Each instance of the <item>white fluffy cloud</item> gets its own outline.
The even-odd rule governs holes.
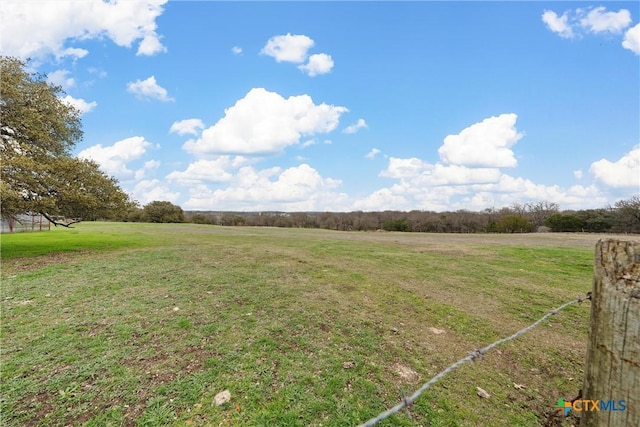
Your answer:
[[[196,155],[217,154],[236,154],[255,155],[276,153],[289,146],[300,142],[301,137],[330,132],[336,128],[341,114],[348,111],[345,107],[322,104],[316,105],[309,95],[292,96],[286,99],[277,93],[260,88],[253,88],[233,106],[225,110],[225,116],[214,125],[204,130],[200,138],[187,141],[182,147],[187,151]]]
[[[595,178],[609,187],[620,188],[637,188],[640,192],[640,147],[636,147],[616,162],[612,162],[606,159],[602,159],[593,163],[590,168],[590,172]]]
[[[498,168],[469,168],[464,166],[456,165],[431,164],[422,160],[415,158],[405,159],[390,157],[388,168],[381,172],[379,176],[410,181],[414,185],[423,187],[430,186],[472,184],[477,184],[491,182],[497,182],[500,178],[501,174]]]
[[[278,62],[286,62],[301,63],[306,60],[308,50],[314,45],[314,41],[306,35],[293,35],[288,33],[285,35],[280,35],[271,37],[261,51],[261,53],[272,57]]]
[[[601,6],[592,9],[582,18],[580,20],[580,25],[585,28],[594,33],[608,32],[613,33],[620,33],[631,24],[631,15],[629,11],[624,8],[617,12],[607,12],[605,6]]]
[[[374,159],[377,155],[381,153],[381,150],[377,149],[378,148],[374,148],[366,154],[365,157],[369,159]]]
[[[576,185],[565,189],[557,185],[553,185],[549,186],[535,183],[528,179],[520,177],[513,177],[503,174],[498,182],[485,186],[486,190],[490,191],[503,206],[507,204],[510,199],[513,204],[513,200],[530,201],[539,201],[544,200],[557,203],[565,209],[579,208],[586,204],[593,205],[594,203],[602,205],[608,200],[603,195],[595,186],[586,186]]]
[[[204,129],[204,123],[199,119],[186,119],[174,122],[171,127],[169,133],[176,133],[179,135],[183,135],[190,134],[197,135],[200,130]]]
[[[423,186],[440,186],[447,185],[451,186],[466,185],[473,185],[497,182],[502,175],[499,169],[495,168],[472,168],[456,165],[444,165],[437,163],[429,168],[413,179],[416,185]]]
[[[515,159],[509,147],[523,136],[515,128],[516,114],[503,114],[469,126],[457,135],[448,136],[440,148],[441,161],[434,164],[418,158],[402,158],[390,157],[387,168],[380,173],[381,177],[393,179],[395,183],[389,187],[376,190],[369,195],[353,203],[353,209],[373,210],[398,209],[402,210],[419,209],[439,211],[460,209],[479,210],[491,207],[511,206],[515,202],[525,203],[545,200],[559,204],[565,209],[577,209],[607,203],[607,197],[594,185],[584,186],[578,185],[567,188],[538,184],[521,177],[513,177],[502,172],[501,167],[515,165]],[[491,160],[477,149],[490,153]]]
[[[154,33],[146,35],[140,43],[138,48],[137,55],[152,56],[158,53],[163,53],[167,52],[166,47],[160,42],[160,38],[157,34]]]
[[[386,170],[382,171],[380,175],[384,177],[400,179],[419,176],[423,171],[428,170],[431,166],[429,163],[417,158],[412,158],[404,159],[392,157],[389,160],[389,164]]]
[[[549,186],[535,183],[525,178],[511,176],[501,173],[498,169],[482,168],[468,168],[460,166],[448,166],[437,164],[424,168],[420,168],[416,175],[409,175],[409,169],[404,170],[398,183],[390,187],[377,190],[367,197],[354,202],[354,209],[371,210],[400,209],[404,210],[417,209],[438,211],[463,209],[480,210],[491,207],[511,206],[515,202],[525,203],[544,200],[557,203],[564,209],[577,209],[596,204],[604,205],[608,200],[596,186],[573,186],[569,188],[562,188],[556,185]]]
[[[289,33],[285,35],[280,35],[271,37],[263,48],[260,53],[266,55],[273,57],[277,62],[290,62],[300,64],[297,68],[312,77],[317,75],[329,73],[334,66],[334,62],[331,56],[325,53],[314,54],[309,56],[309,50],[314,46],[315,42],[309,37],[305,35],[293,35]]]
[[[562,16],[558,16],[555,12],[549,10],[545,10],[542,15],[542,20],[551,31],[564,38],[571,38],[578,37],[585,33],[590,34],[600,34],[604,33],[615,34],[620,34],[631,25],[632,21],[630,11],[626,9],[621,9],[617,12],[609,11],[604,6],[585,8],[579,8],[564,12]],[[640,54],[640,24],[637,25],[627,30],[622,41],[622,46],[626,49],[630,50],[636,54]]]
[[[167,95],[168,93],[166,89],[158,85],[154,75],[144,80],[139,80],[127,83],[127,91],[142,99],[156,99],[164,102],[173,101],[175,100]]]
[[[365,120],[364,119],[360,119],[355,123],[346,127],[343,131],[343,133],[349,134],[353,134],[358,132],[360,129],[367,128],[367,125]]]
[[[464,129],[458,135],[450,135],[445,138],[444,143],[438,151],[442,162],[456,165],[490,167],[515,167],[517,163],[511,148],[523,135],[516,130],[515,125],[517,118],[516,114],[510,113],[485,119]]]
[[[153,169],[157,169],[160,166],[161,162],[156,160],[149,160],[144,163],[144,169],[149,170]]]
[[[241,55],[243,51],[243,49],[242,48],[238,46],[233,46],[231,50],[234,55]]]
[[[409,201],[402,194],[396,194],[392,189],[384,188],[374,192],[370,195],[354,202],[354,210],[370,211],[374,211],[390,209],[392,206],[394,210],[404,210],[411,209]]]
[[[138,159],[144,155],[151,143],[145,140],[145,138],[140,136],[135,136],[118,141],[111,146],[104,147],[100,144],[89,147],[81,151],[77,157],[89,159],[96,161],[107,174],[114,176],[121,180],[133,179],[140,176],[141,174],[129,169],[127,164],[132,161]],[[153,163],[148,166],[154,167]]]
[[[47,74],[47,81],[55,85],[62,87],[63,89],[67,89],[75,85],[75,79],[71,77],[68,77],[70,73],[68,70],[62,69]]]
[[[542,20],[552,32],[556,33],[564,38],[570,38],[575,37],[571,26],[569,23],[569,18],[568,13],[565,12],[562,16],[558,16],[554,11],[545,10],[542,15]]]
[[[97,102],[93,101],[92,102],[88,102],[83,99],[78,99],[74,98],[68,95],[61,99],[61,100],[66,103],[74,107],[82,114],[87,113],[91,111],[97,106]]]
[[[163,12],[163,6],[167,0],[124,1],[81,0],[67,1],[33,0],[2,0],[2,26],[0,26],[0,52],[4,55],[15,56],[25,59],[30,57],[40,59],[50,55],[57,57],[69,56],[79,58],[89,53],[84,49],[69,46],[73,41],[108,37],[118,46],[129,47],[135,42],[139,40],[137,55],[152,55],[166,50],[160,42],[155,21]]]
[[[329,73],[334,65],[333,59],[330,55],[323,53],[315,54],[310,56],[307,63],[302,65],[297,66],[299,69],[305,72],[312,77],[317,75]]]
[[[640,55],[640,24],[638,24],[626,31],[622,45],[624,48],[630,50],[636,54],[636,55]]]
[[[341,210],[347,205],[342,205],[347,197],[334,191],[342,182],[331,178],[324,178],[314,169],[305,163],[300,165],[283,170],[277,167],[263,170],[257,170],[250,166],[241,167],[228,187],[224,189],[212,190],[203,185],[197,186],[190,191],[190,199],[183,205],[188,209],[216,209],[220,206],[224,206],[231,210],[273,210],[296,211],[325,210]]]
[[[178,198],[180,197],[180,193],[172,190],[156,179],[152,180],[143,180],[137,183],[130,193],[131,197],[142,205],[145,205],[153,201],[168,201],[173,203],[177,202]]]
[[[220,156],[211,160],[198,160],[190,164],[185,171],[175,171],[166,176],[169,181],[175,181],[181,184],[195,184],[209,182],[226,182],[231,181],[234,169],[249,163],[249,159],[239,156],[234,157],[228,156]]]
[[[417,187],[453,185],[470,185],[492,183],[498,182],[501,176],[499,168],[516,166],[517,162],[510,147],[518,141],[523,136],[515,127],[517,115],[512,113],[487,118],[464,129],[459,134],[447,136],[438,151],[442,162],[433,164],[417,158],[399,158],[391,157],[387,168],[381,172],[380,176],[389,178],[398,179]]]

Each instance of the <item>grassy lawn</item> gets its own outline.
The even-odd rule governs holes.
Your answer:
[[[74,229],[1,236],[2,272],[1,386],[3,423],[10,426],[160,426],[164,425],[321,426],[357,425],[398,403],[441,370],[472,351],[525,327],[552,309],[591,290],[595,241],[571,245],[561,236],[499,236],[337,232],[314,230],[175,225],[80,223]],[[461,367],[430,389],[411,407],[378,424],[384,426],[530,426],[543,424],[560,397],[573,398],[581,388],[590,303],[572,306],[537,329],[488,353],[478,362]],[[217,406],[213,397],[224,390],[230,391],[231,401]],[[490,393],[488,400],[477,397],[476,386]]]

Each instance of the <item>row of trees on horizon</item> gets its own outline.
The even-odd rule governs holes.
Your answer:
[[[565,232],[632,233],[640,233],[640,195],[627,200],[620,200],[610,207],[599,209],[561,211],[557,203],[545,202],[518,204],[500,209],[491,208],[480,211],[461,210],[444,212],[423,211],[333,212],[241,212],[183,211],[181,207],[166,201],[154,201],[141,208],[131,209],[118,220],[133,222],[179,223],[183,222],[225,226],[259,226],[301,228],[317,228],[346,231],[374,231],[378,230],[412,232],[471,233],[526,233],[540,231]]]

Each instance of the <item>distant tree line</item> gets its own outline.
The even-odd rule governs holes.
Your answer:
[[[640,233],[640,196],[622,200],[607,208],[597,209],[560,211],[558,204],[549,202],[518,204],[500,209],[491,208],[480,211],[457,210],[444,212],[422,211],[334,212],[240,212],[184,211],[178,206],[166,201],[154,201],[141,208],[130,209],[122,220],[134,222],[176,223],[183,222],[227,226],[258,226],[300,228],[317,228],[346,231],[378,231],[457,233],[526,233],[539,231],[564,232]]]
[[[259,226],[305,228],[318,228],[348,231],[374,231],[378,230],[408,232],[477,233],[489,232],[504,233],[525,233],[537,231],[568,232],[640,233],[640,197],[633,197],[628,200],[622,200],[607,208],[572,211],[561,211],[556,203],[546,202],[519,204],[500,209],[489,208],[482,211],[461,210],[444,212],[422,211],[390,211],[368,212],[359,211],[339,213],[329,212],[228,212],[190,211],[185,213],[185,222],[229,226]]]

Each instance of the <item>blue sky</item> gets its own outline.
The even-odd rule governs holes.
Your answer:
[[[154,200],[168,200],[190,210],[370,211],[375,210],[480,210],[538,201],[557,202],[562,209],[600,208],[640,193],[640,8],[638,2],[279,2],[54,1],[2,1],[0,54],[32,59],[29,66],[65,89],[68,101],[83,111],[84,138],[73,153],[94,160],[142,205]]]

